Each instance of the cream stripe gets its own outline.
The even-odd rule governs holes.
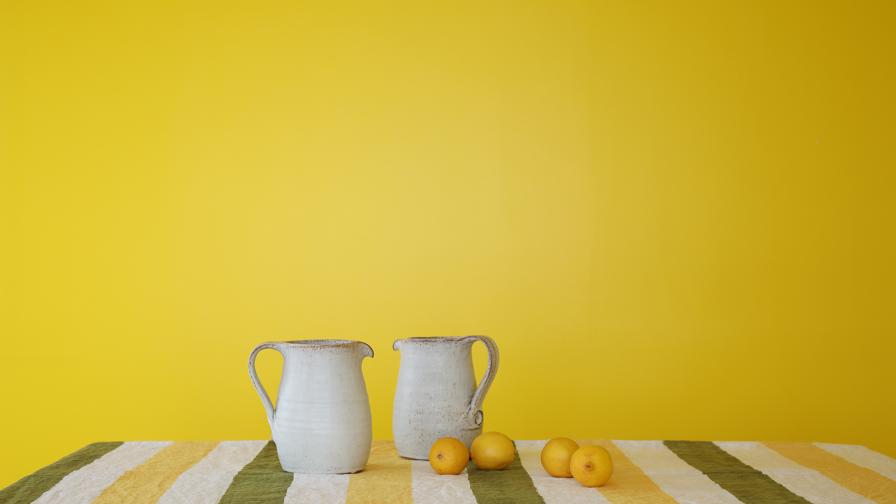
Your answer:
[[[800,465],[781,455],[758,442],[716,442],[715,444],[748,465],[762,472],[794,493],[814,503],[823,504],[872,504],[869,500],[839,485],[816,471]]]
[[[852,463],[813,444],[805,443],[765,442],[764,444],[782,455],[802,465],[815,470],[854,492],[881,503],[896,503],[896,482],[871,470]]]
[[[350,504],[377,504],[381,503],[400,504],[409,504],[413,502],[412,497],[411,461],[400,458],[391,441],[374,441],[367,465],[362,471],[351,475],[347,491],[346,502]]]
[[[107,487],[116,481],[123,473],[147,460],[157,452],[171,443],[169,442],[128,442],[115,449],[82,468],[67,475],[56,485],[33,502],[37,504],[89,504]]]
[[[581,486],[573,478],[556,478],[551,476],[543,469],[540,459],[540,453],[547,441],[541,440],[536,441],[515,441],[522,466],[529,475],[537,491],[548,504],[580,504],[609,503],[604,497],[593,489]]]
[[[855,464],[874,471],[893,480],[896,480],[896,460],[885,455],[874,451],[864,446],[822,443],[814,443],[819,447],[844,459]]]
[[[476,500],[471,490],[466,470],[458,475],[439,475],[434,472],[428,461],[412,461],[412,489],[414,502],[431,504],[476,504]]]
[[[662,441],[613,441],[616,446],[666,493],[680,502],[715,504],[740,504],[740,501],[702,473],[685,462],[665,446]]]
[[[235,475],[247,464],[253,460],[267,441],[230,441],[221,443],[203,459],[180,475],[171,487],[159,500],[159,504],[175,504],[187,502],[195,504],[214,504],[218,502],[231,483]]]
[[[151,504],[156,502],[173,484],[181,474],[201,460],[217,446],[218,442],[175,442],[159,451],[144,463],[132,469],[124,474],[98,496],[93,504],[116,504],[124,502],[131,504]]]
[[[288,489],[283,504],[300,504],[345,503],[350,478],[349,474],[295,474],[293,482]]]

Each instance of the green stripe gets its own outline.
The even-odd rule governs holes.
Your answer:
[[[784,503],[809,504],[807,500],[792,492],[763,473],[744,463],[711,442],[665,441],[665,445],[684,461],[700,471],[724,489],[746,504]]]
[[[25,477],[0,491],[0,503],[11,503],[30,502],[35,500],[62,480],[66,475],[83,467],[123,444],[122,442],[102,442],[89,445],[32,474]]]
[[[231,484],[219,502],[219,504],[264,504],[273,503],[282,504],[287,491],[293,480],[293,474],[283,471],[277,455],[275,444],[271,441],[266,444],[253,461],[246,465],[234,478]]]
[[[479,470],[471,460],[467,469],[469,482],[472,492],[479,504],[544,504],[544,501],[535,488],[529,475],[522,466],[517,452],[514,461],[506,468],[502,470]]]

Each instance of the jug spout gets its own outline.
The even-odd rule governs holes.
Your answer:
[[[374,353],[372,347],[366,343],[358,341],[357,343],[360,352],[361,358],[367,357],[374,358]]]

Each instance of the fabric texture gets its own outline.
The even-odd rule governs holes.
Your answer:
[[[552,478],[540,466],[539,454],[546,441],[517,441],[517,456],[508,469],[484,472],[471,463],[460,476],[439,476],[432,472],[426,461],[412,461],[399,457],[391,441],[375,441],[365,470],[351,475],[296,475],[282,471],[273,441],[179,442],[112,442],[92,444],[0,490],[0,504],[15,503],[65,504],[74,503],[224,503],[228,504],[315,503],[325,504],[426,503],[528,504],[729,503],[795,503],[896,504],[896,460],[861,446],[818,443],[582,440],[608,448],[614,463],[614,473],[606,486],[586,489],[570,478]]]

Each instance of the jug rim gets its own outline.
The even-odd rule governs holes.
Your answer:
[[[337,339],[305,339],[301,340],[292,340],[266,343],[271,347],[279,349],[290,348],[303,351],[308,350],[339,350],[360,349],[362,355],[366,357],[374,357],[374,352],[371,346],[367,343],[359,340]]]
[[[281,344],[298,346],[317,347],[338,347],[349,346],[357,344],[366,344],[361,341],[344,339],[305,339],[301,340],[289,340],[280,342]]]
[[[460,342],[468,339],[471,336],[415,336],[413,337],[404,338],[396,340],[396,342],[405,341],[419,343],[427,343],[450,342]]]

